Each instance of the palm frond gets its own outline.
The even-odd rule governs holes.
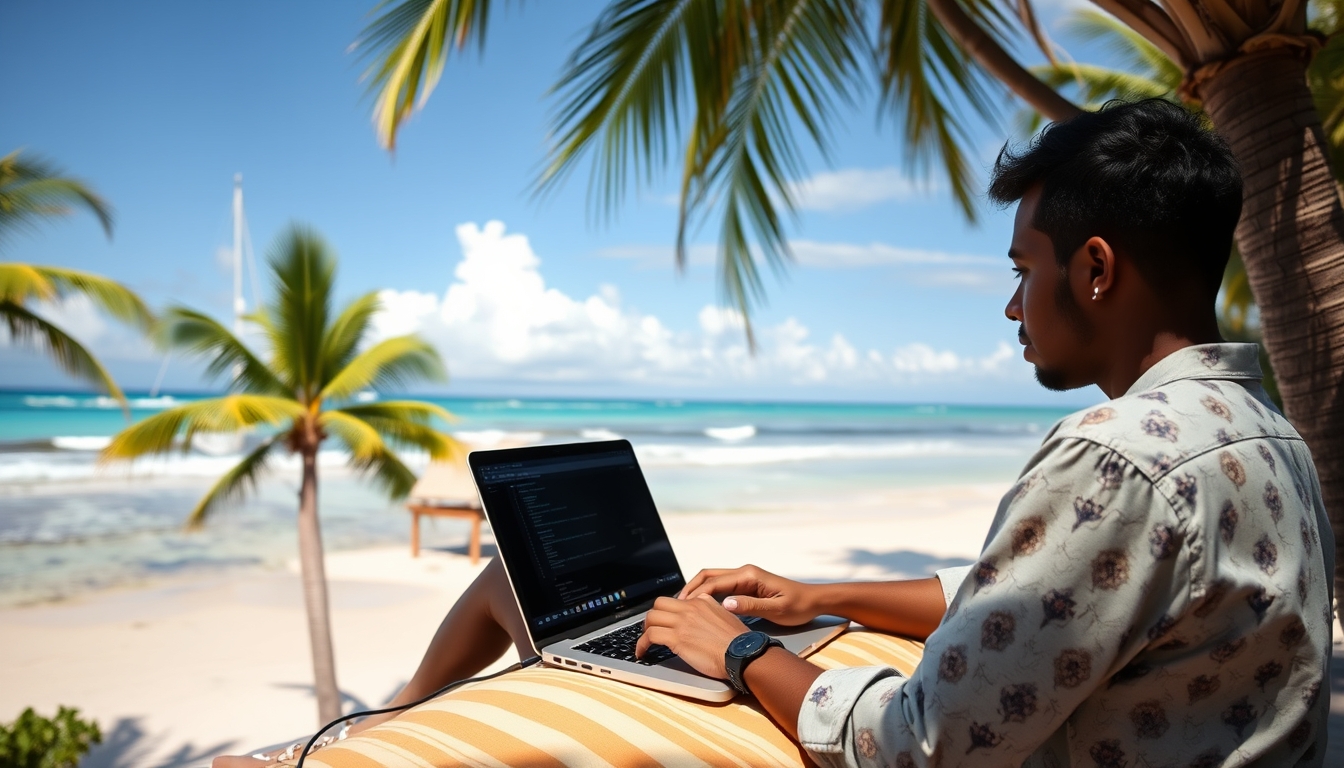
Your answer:
[[[282,439],[283,435],[276,435],[266,439],[256,448],[251,451],[221,477],[195,506],[188,517],[187,528],[193,530],[201,528],[212,513],[220,507],[238,501],[256,489],[260,475],[267,467],[273,447]]]
[[[108,237],[112,235],[113,217],[111,206],[80,180],[63,176],[61,171],[39,157],[21,157],[22,150],[17,150],[0,158],[0,240],[22,229],[33,227],[43,219],[70,214],[73,206],[82,207],[97,217]]]
[[[407,335],[384,340],[364,351],[351,360],[327,382],[319,394],[323,399],[344,400],[367,388],[396,387],[415,380],[438,381],[446,378],[446,372],[441,359],[434,347],[416,335]]]
[[[0,317],[7,326],[10,335],[16,342],[35,345],[51,356],[60,368],[70,375],[83,380],[106,392],[120,402],[124,412],[129,416],[129,408],[125,396],[107,371],[91,352],[61,329],[19,304],[7,299],[0,299]]]
[[[345,368],[355,354],[359,344],[369,329],[370,322],[381,308],[381,302],[376,291],[358,298],[348,304],[327,328],[322,344],[323,369],[327,375],[332,375]]]
[[[747,315],[760,296],[759,258],[778,268],[790,255],[779,208],[793,209],[792,183],[803,174],[801,136],[824,153],[829,149],[828,119],[837,104],[851,100],[864,42],[861,5],[853,0],[777,0],[761,3],[702,0],[619,0],[608,7],[572,57],[558,85],[561,102],[555,121],[557,137],[537,186],[550,191],[587,155],[595,165],[589,197],[598,209],[610,214],[632,183],[648,183],[667,162],[669,150],[682,139],[681,123],[690,119],[685,136],[681,213],[677,238],[679,263],[684,263],[685,232],[702,220],[710,206],[722,206],[719,245],[720,284],[726,300]]]
[[[1068,17],[1064,23],[1064,32],[1087,42],[1102,43],[1106,49],[1125,63],[1126,68],[1153,81],[1168,84],[1173,94],[1184,76],[1180,67],[1160,49],[1145,37],[1112,16],[1090,9],[1083,9]]]
[[[417,108],[423,106],[440,79],[448,54],[455,50],[463,50],[471,44],[483,46],[492,2],[488,0],[407,0],[394,4],[389,0],[383,0],[373,11],[379,14],[364,30],[354,46],[375,59],[365,74],[374,98],[373,120],[377,137],[383,147],[393,150],[399,130]]]
[[[1062,64],[1057,67],[1042,66],[1032,69],[1043,81],[1057,88],[1075,87],[1090,109],[1095,109],[1111,99],[1175,98],[1175,89],[1179,82],[1171,85],[1144,75],[1087,64]]]
[[[465,448],[454,438],[430,426],[429,415],[452,419],[451,414],[431,404],[408,401],[354,406],[324,412],[323,416],[334,413],[356,420],[377,432],[384,439],[402,447],[412,447],[425,451],[433,460],[444,460],[457,458],[465,454]]]
[[[349,463],[358,473],[368,479],[391,499],[401,499],[409,494],[417,479],[414,473],[404,465],[397,455],[390,451],[384,451],[361,460],[353,460]]]
[[[416,424],[425,425],[431,424],[436,418],[446,423],[457,422],[457,417],[443,407],[425,401],[407,400],[390,400],[368,403],[354,404],[341,407],[339,410],[362,419],[392,419],[406,421]]]
[[[304,403],[316,396],[326,375],[322,369],[323,340],[326,333],[337,261],[328,246],[314,231],[294,225],[278,238],[269,259],[274,278],[276,295],[268,313],[270,320],[268,327],[276,371],[286,371],[290,391],[295,392]]]
[[[286,393],[286,387],[267,366],[252,353],[250,349],[214,318],[197,311],[174,306],[166,311],[160,325],[159,335],[168,346],[186,350],[191,354],[210,357],[206,372],[209,377],[232,376],[235,366],[240,374],[230,382],[233,389],[246,389],[254,392],[278,395]]]
[[[118,282],[89,272],[52,266],[33,266],[54,288],[58,295],[77,293],[85,296],[106,313],[121,321],[147,331],[154,322],[154,316],[145,303],[135,292]]]
[[[364,461],[377,454],[388,450],[379,432],[364,420],[338,410],[325,410],[319,416],[319,424],[323,431],[345,444],[351,455],[353,461]]]
[[[962,99],[983,119],[994,125],[1003,90],[957,45],[921,0],[889,0],[883,3],[879,27],[878,54],[881,73],[883,104],[899,119],[905,155],[918,175],[928,176],[935,165],[948,180],[950,191],[967,219],[976,220],[977,190],[973,165],[968,158],[974,155],[964,116],[956,105]],[[993,17],[981,6],[972,6],[981,12],[976,20]]]
[[[323,429],[346,445],[350,453],[349,465],[362,475],[368,478],[392,498],[401,498],[409,493],[416,480],[415,476],[386,444],[377,429],[363,419],[338,410],[327,410],[320,415],[320,423]]]
[[[161,455],[177,449],[189,450],[193,436],[200,433],[233,433],[249,427],[265,425],[276,427],[283,426],[304,415],[304,407],[293,399],[255,394],[233,394],[223,397],[193,402],[160,412],[120,432],[101,453],[100,461],[127,460],[149,455]]]
[[[36,265],[9,262],[0,264],[0,300],[5,300],[17,304],[24,304],[31,300],[52,301],[59,298],[57,287]]]

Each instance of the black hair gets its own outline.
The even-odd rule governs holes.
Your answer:
[[[1042,189],[1032,226],[1050,237],[1061,269],[1066,269],[1069,259],[1091,236],[1101,237],[1133,262],[1143,279],[1161,295],[1196,285],[1215,298],[1230,254],[1233,233],[1242,208],[1242,178],[1230,149],[1223,139],[1204,127],[1198,117],[1178,105],[1158,98],[1134,102],[1110,101],[1101,108],[1045,127],[1022,151],[1003,147],[995,162],[988,191],[991,200],[1003,206],[1021,199],[1037,183]]]

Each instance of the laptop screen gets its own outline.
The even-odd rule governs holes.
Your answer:
[[[685,583],[648,488],[628,441],[620,441],[535,447],[471,453],[470,462],[486,512],[533,638],[552,638],[596,621],[612,618],[658,596],[676,594]]]

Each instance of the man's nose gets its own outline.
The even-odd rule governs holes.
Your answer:
[[[1021,300],[1022,289],[1020,283],[1014,293],[1005,307],[1005,316],[1010,320],[1016,322],[1022,322]]]

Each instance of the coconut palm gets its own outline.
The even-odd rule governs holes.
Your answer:
[[[128,407],[124,394],[97,358],[79,342],[33,309],[32,303],[57,301],[73,294],[83,295],[99,308],[118,319],[147,331],[154,318],[142,300],[124,285],[100,276],[72,269],[8,262],[0,264],[0,315],[14,340],[43,348],[64,371],[99,388],[120,401],[124,410]],[[97,217],[110,238],[112,229],[111,207],[81,181],[63,176],[61,172],[40,159],[22,157],[19,150],[0,158],[0,246],[10,237],[52,218],[71,213],[73,205],[87,209]]]
[[[645,183],[673,157],[680,159],[681,199],[676,258],[684,263],[685,233],[712,210],[718,213],[720,282],[728,299],[745,311],[761,295],[760,260],[778,269],[790,259],[785,216],[796,207],[793,186],[802,175],[804,142],[826,152],[833,108],[867,85],[873,69],[884,109],[895,113],[907,157],[918,169],[938,168],[967,215],[973,219],[974,181],[968,150],[967,111],[993,125],[1001,96],[1009,92],[1053,121],[1073,117],[1081,108],[1030,72],[1010,52],[1015,42],[1035,40],[1049,54],[1029,0],[1010,4],[981,0],[612,0],[572,56],[560,80],[553,143],[539,183],[548,189],[586,158],[593,162],[592,195],[604,211],[616,206],[631,185]],[[1308,65],[1324,40],[1307,26],[1307,0],[1091,0],[1169,57],[1181,73],[1180,94],[1201,104],[1236,156],[1245,177],[1245,204],[1236,235],[1287,414],[1313,449],[1338,544],[1336,587],[1344,595],[1344,380],[1344,303],[1337,294],[1344,281],[1344,209],[1330,169],[1331,151],[1308,84]],[[368,72],[379,139],[390,149],[400,127],[436,85],[449,53],[481,45],[495,0],[383,0],[358,44],[373,60]]]
[[[447,375],[435,349],[416,335],[394,337],[364,346],[380,303],[375,291],[356,299],[335,314],[331,303],[337,262],[323,241],[313,233],[296,227],[280,237],[270,259],[275,298],[251,318],[261,329],[270,354],[265,361],[220,323],[206,314],[179,306],[166,311],[161,324],[166,343],[209,360],[210,375],[232,374],[229,394],[168,409],[120,432],[102,453],[103,460],[125,460],[189,449],[196,434],[232,433],[255,428],[265,437],[207,491],[188,516],[188,526],[201,527],[215,510],[253,490],[269,462],[282,450],[300,456],[302,468],[298,523],[301,570],[313,658],[319,720],[325,723],[341,714],[336,682],[318,513],[318,450],[329,437],[344,445],[352,467],[367,476],[393,499],[407,495],[416,478],[392,449],[397,445],[424,451],[433,459],[446,459],[458,450],[455,441],[431,427],[432,418],[449,419],[451,414],[436,405],[415,401],[355,402],[357,393],[371,387],[397,386],[413,380],[441,380]]]

